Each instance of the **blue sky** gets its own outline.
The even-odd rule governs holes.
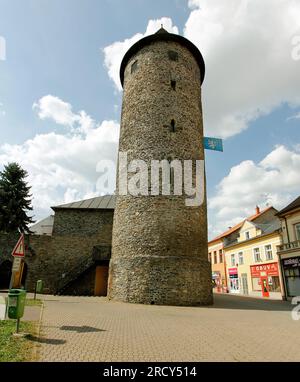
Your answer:
[[[257,203],[263,208],[268,203],[280,208],[299,194],[300,138],[299,122],[300,98],[300,60],[291,57],[293,47],[292,38],[300,33],[300,6],[296,1],[280,0],[252,1],[220,0],[72,0],[0,0],[0,35],[6,40],[6,61],[0,61],[0,170],[7,161],[16,160],[29,171],[29,180],[33,187],[35,215],[38,220],[51,212],[49,206],[96,195],[100,191],[94,188],[97,177],[93,155],[98,159],[114,159],[116,151],[122,94],[117,83],[117,70],[120,58],[134,41],[146,34],[153,33],[163,20],[167,30],[176,32],[176,28],[199,47],[206,62],[207,74],[203,87],[204,126],[206,135],[224,138],[224,153],[206,151],[207,186],[209,203],[210,237],[214,235],[248,214],[252,214]],[[278,2],[277,8],[267,6]]]

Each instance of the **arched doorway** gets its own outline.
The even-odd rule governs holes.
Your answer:
[[[0,264],[0,289],[8,289],[9,287],[11,277],[12,263],[11,261],[7,260]]]

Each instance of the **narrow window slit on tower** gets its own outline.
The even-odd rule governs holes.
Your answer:
[[[136,59],[136,62],[135,60],[131,66],[131,74],[135,72],[137,70],[138,66],[138,62]]]
[[[175,80],[171,80],[171,86],[174,91],[176,90],[176,81]]]
[[[170,130],[171,132],[175,132],[175,121],[173,118],[171,121],[171,125]]]

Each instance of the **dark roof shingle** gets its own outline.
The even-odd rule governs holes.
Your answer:
[[[51,207],[54,211],[58,209],[114,209],[115,207],[116,196],[114,195],[104,195],[106,196],[101,196],[89,199],[69,203]]]

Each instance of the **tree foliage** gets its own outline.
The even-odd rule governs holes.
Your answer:
[[[26,171],[21,168],[19,164],[13,162],[5,166],[3,171],[0,174],[0,231],[7,232],[15,232],[26,233],[30,232],[29,225],[34,222],[31,216],[28,216],[28,212],[32,211],[30,188],[25,180],[28,175]]]

